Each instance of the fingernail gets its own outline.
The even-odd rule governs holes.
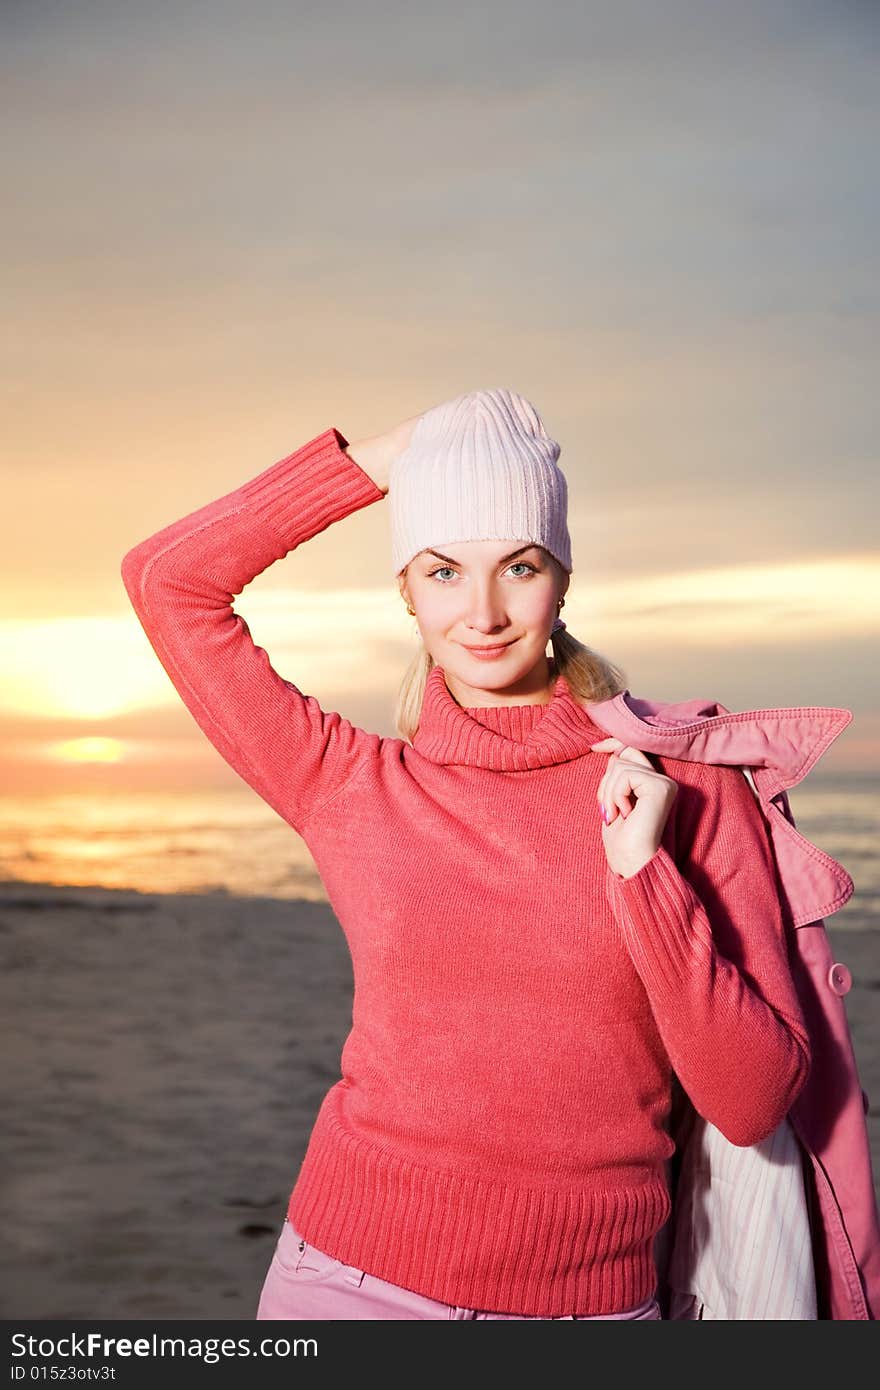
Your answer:
[[[602,817],[606,824],[610,824],[608,812],[603,802],[600,809]]]

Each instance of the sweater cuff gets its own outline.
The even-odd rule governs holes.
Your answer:
[[[344,450],[349,442],[336,427],[330,427],[241,486],[237,492],[247,503],[250,511],[262,521],[272,526],[287,550],[292,549],[304,534],[311,536],[355,511],[386,496],[373,480]]]
[[[660,845],[652,857],[633,875],[623,879],[608,867],[607,890],[610,905],[621,925],[632,961],[646,988],[654,996],[667,990],[680,998],[681,982],[693,976],[695,970],[703,971],[714,950],[712,934],[704,907],[692,886],[683,876],[664,845]]]

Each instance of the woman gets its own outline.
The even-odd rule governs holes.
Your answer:
[[[146,633],[187,707],[228,762],[307,841],[351,950],[355,988],[351,1030],[341,1053],[341,1077],[322,1101],[263,1288],[257,1316],[261,1318],[660,1318],[653,1244],[670,1213],[668,1120],[676,1077],[697,1109],[735,1144],[752,1145],[774,1131],[798,1094],[810,1065],[808,1036],[788,967],[784,930],[760,814],[738,769],[656,758],[608,740],[589,718],[589,704],[624,689],[622,673],[567,632],[559,616],[571,575],[566,485],[554,443],[529,400],[498,388],[465,394],[376,437],[351,444],[331,427],[238,488],[134,547],[123,560],[123,579]],[[277,674],[230,599],[265,568],[331,524],[388,494],[394,571],[423,643],[401,689],[396,739],[359,729]]]

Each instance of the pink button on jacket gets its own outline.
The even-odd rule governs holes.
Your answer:
[[[693,1110],[682,1091],[673,1131],[677,1146],[667,1250],[657,1259],[663,1299],[671,1317],[877,1319],[880,1303],[880,1229],[865,1116],[868,1100],[860,1084],[843,997],[853,982],[846,965],[834,961],[823,918],[842,908],[855,889],[847,870],[798,831],[785,792],[800,783],[852,718],[850,710],[827,707],[774,708],[732,713],[718,703],[695,700],[673,704],[637,698],[626,690],[609,700],[586,704],[591,718],[610,735],[649,754],[739,766],[757,795],[773,850],[784,920],[789,934],[791,969],[811,1036],[811,1071],[787,1118],[768,1142],[749,1151],[737,1149]]]

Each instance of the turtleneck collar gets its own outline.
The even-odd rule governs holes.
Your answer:
[[[444,764],[465,764],[493,770],[528,770],[570,760],[590,751],[589,745],[608,735],[591,721],[583,705],[573,696],[567,681],[561,674],[555,678],[549,703],[481,706],[471,708],[460,706],[449,691],[442,666],[434,665],[429,672],[418,728],[413,739],[413,748],[427,759]]]

